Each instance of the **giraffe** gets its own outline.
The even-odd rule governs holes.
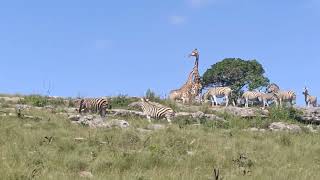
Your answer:
[[[201,93],[202,86],[201,82],[201,78],[199,72],[199,53],[197,49],[194,49],[189,56],[189,57],[193,57],[192,56],[196,58],[195,63],[193,69],[193,74],[194,76],[193,81],[191,94],[191,98],[193,99]],[[199,98],[198,96],[199,100],[200,100],[200,95]]]
[[[190,102],[190,95],[193,83],[193,71],[191,71],[188,76],[188,78],[184,85],[180,88],[175,90],[170,91],[169,98],[170,100],[174,101],[178,100],[182,100],[183,103]]]
[[[191,72],[189,73],[188,78],[186,82],[180,89],[172,90],[169,95],[169,99],[174,101],[180,99],[184,103],[188,102],[188,103],[192,100],[199,94],[202,87],[201,82],[200,76],[198,71],[199,57],[199,53],[197,49],[196,49],[192,51],[192,52],[189,56],[189,57],[193,56],[196,57],[196,60],[193,68]]]

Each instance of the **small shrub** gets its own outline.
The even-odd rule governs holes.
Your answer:
[[[48,98],[43,96],[37,95],[31,95],[27,96],[23,99],[20,100],[20,103],[23,104],[28,104],[39,107],[43,107],[47,105],[48,103]]]
[[[293,143],[291,137],[287,134],[282,134],[279,139],[281,145],[287,146],[291,146]]]
[[[67,162],[67,166],[68,170],[69,170],[73,172],[77,172],[81,171],[86,170],[87,167],[89,166],[88,163],[83,160],[77,159],[72,159]]]
[[[282,108],[272,107],[271,109],[270,107],[269,114],[270,118],[276,120],[294,120],[298,118],[298,117],[302,112],[296,109],[291,107],[287,108]]]
[[[128,105],[133,102],[138,101],[138,99],[136,98],[130,98],[126,95],[121,95],[121,94],[119,95],[111,98],[110,103],[112,107],[123,107],[127,108]]]
[[[151,101],[158,102],[160,102],[160,97],[156,95],[157,94],[150,89],[149,88],[146,92],[145,97]]]

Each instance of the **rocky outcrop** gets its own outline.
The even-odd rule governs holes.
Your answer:
[[[224,113],[224,112],[232,115],[244,118],[265,117],[263,118],[268,117],[269,113],[270,112],[266,109],[248,108],[238,107],[234,107],[231,106],[227,107],[222,107],[213,109],[213,111],[220,112],[220,113]]]
[[[301,132],[301,130],[300,126],[294,124],[290,124],[282,122],[274,122],[269,125],[269,129],[272,131],[284,131],[293,132],[298,133],[296,132]]]
[[[206,114],[200,111],[198,111],[193,113],[185,112],[179,112],[174,115],[177,117],[188,117],[196,119],[200,119],[204,118],[208,120],[217,121],[224,121],[224,119],[214,114]]]
[[[297,116],[298,120],[303,121],[301,122],[307,123],[320,124],[320,107],[311,107],[313,108],[309,107],[311,108],[301,108],[297,110],[299,110],[303,113]]]
[[[84,125],[88,126],[91,128],[112,128],[116,127],[121,128],[125,128],[129,127],[129,123],[127,122],[128,121],[115,119],[111,120],[106,120],[103,118],[99,116],[87,115],[83,116],[79,115],[69,115],[68,120],[69,118],[72,122],[72,123]]]

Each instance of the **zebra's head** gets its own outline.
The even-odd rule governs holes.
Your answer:
[[[280,89],[278,85],[274,83],[268,85],[266,90],[267,90],[268,93],[275,93],[279,91]]]
[[[199,53],[196,47],[189,55],[189,57],[193,56],[194,57],[199,57]]]

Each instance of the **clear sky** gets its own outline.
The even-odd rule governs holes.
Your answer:
[[[194,48],[198,48],[200,52],[200,70],[201,74],[213,64],[226,57],[238,57],[244,59],[256,59],[265,66],[266,74],[272,82],[279,84],[282,89],[294,89],[298,95],[299,103],[303,102],[302,89],[306,84],[309,88],[311,93],[320,96],[320,87],[318,71],[320,63],[320,0],[160,0],[119,0],[115,1],[107,0],[56,0],[52,1],[36,0],[11,0],[0,2],[0,60],[1,64],[0,77],[0,93],[20,93],[24,94],[37,93],[45,94],[49,88],[52,95],[65,96],[95,96],[116,95],[120,93],[137,96],[143,95],[148,88],[163,96],[173,89],[179,88],[185,81],[195,61],[186,57]]]

